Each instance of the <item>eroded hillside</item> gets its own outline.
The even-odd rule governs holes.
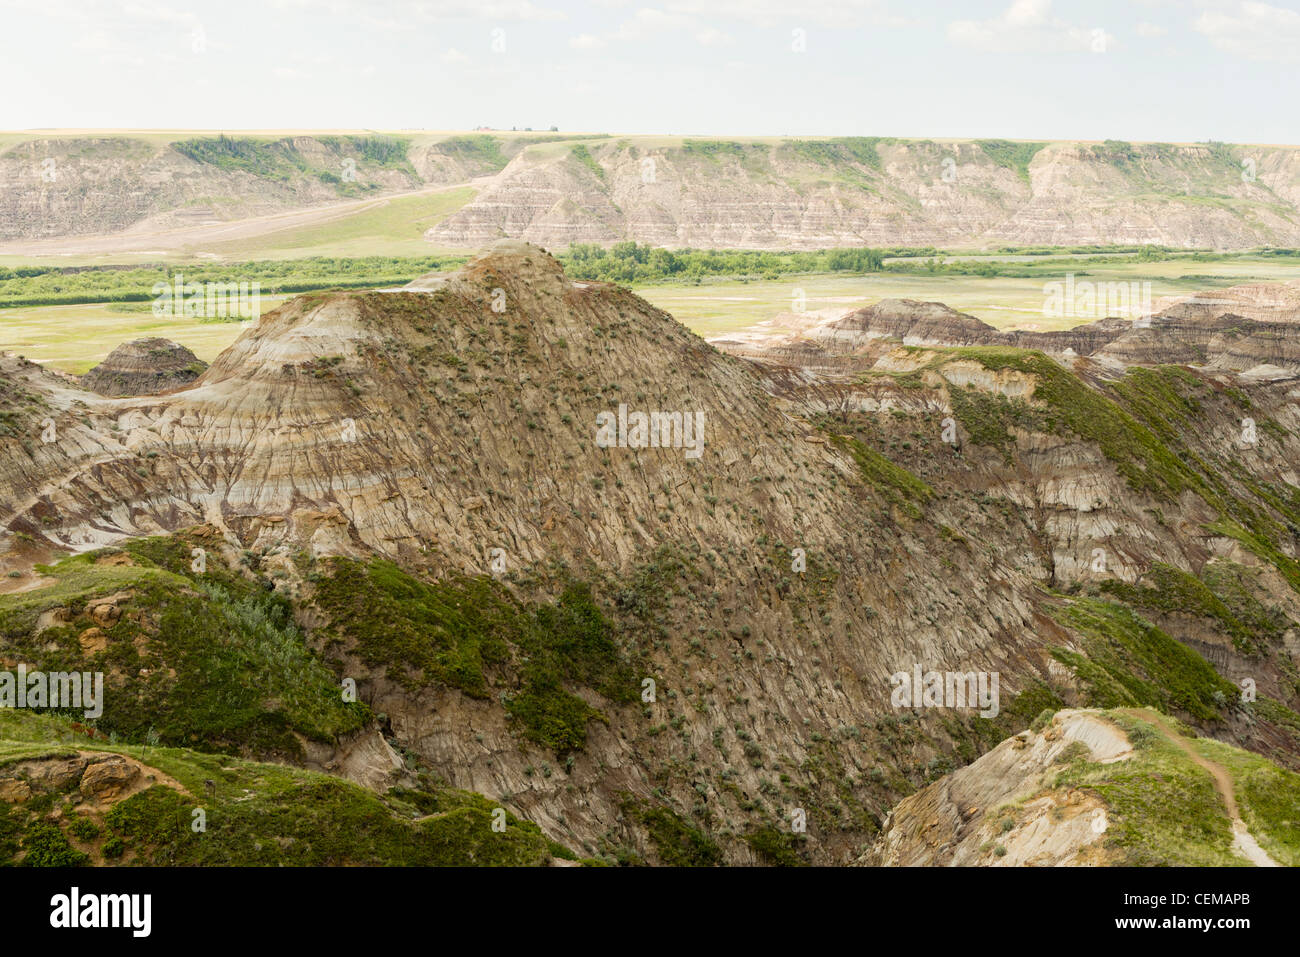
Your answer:
[[[1272,866],[1297,864],[1297,834],[1289,817],[1300,798],[1300,775],[1276,768],[1263,758],[1193,734],[1152,710],[1129,709],[1120,711],[1045,711],[1025,730],[972,763],[903,800],[893,812],[880,841],[859,863],[880,865],[1015,866],[1103,865]]]
[[[99,720],[116,734],[328,770],[383,792],[415,773],[499,802],[581,856],[666,863],[846,863],[861,856],[895,802],[1064,704],[1159,707],[1219,737],[1294,765],[1300,753],[1294,622],[1300,620],[1293,394],[1289,373],[1250,379],[1229,368],[1113,367],[1002,346],[906,345],[892,333],[808,342],[837,362],[794,367],[784,354],[757,361],[722,354],[625,289],[571,281],[541,249],[509,241],[416,291],[305,295],[262,317],[190,387],[165,395],[103,399],[9,356],[0,371],[13,404],[0,443],[6,581],[0,624],[11,661],[107,671],[118,709]],[[914,668],[1000,674],[997,713],[894,706],[890,676]],[[195,681],[223,674],[241,707],[208,709]],[[662,447],[638,447],[635,413],[669,417]],[[1245,416],[1255,419],[1254,445],[1235,447]],[[333,691],[351,681],[359,699],[346,708]],[[1241,678],[1255,681],[1258,699],[1242,701]],[[82,555],[34,568],[69,549]]]
[[[843,246],[1130,243],[1241,248],[1267,243],[1293,245],[1298,235],[1293,209],[1300,196],[1300,154],[1290,149],[1207,145],[972,142],[944,143],[869,137],[760,141],[620,139],[522,151],[470,204],[430,230],[428,238],[440,244],[476,246],[506,235],[559,249],[571,242],[609,243],[628,240],[672,247],[804,249]],[[1246,160],[1256,172],[1243,177]]]
[[[309,135],[274,137],[32,136],[0,152],[0,241],[130,233],[134,238],[337,202],[472,182],[482,189],[468,204],[429,229],[426,238],[439,246],[476,248],[507,236],[559,249],[574,241],[607,244],[630,240],[669,247],[804,249],[865,245],[1148,244],[1219,249],[1299,245],[1300,155],[1294,148],[1218,144],[1015,142],[996,140],[940,142],[879,137],[739,140],[481,133],[449,136]]]

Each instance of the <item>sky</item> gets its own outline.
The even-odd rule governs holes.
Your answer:
[[[386,129],[559,128],[564,131],[680,135],[974,137],[1300,144],[1300,1],[1226,0],[540,0],[0,0],[0,129],[95,128],[152,129]]]

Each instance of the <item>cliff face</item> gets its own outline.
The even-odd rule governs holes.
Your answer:
[[[535,773],[557,756],[521,742],[501,706],[441,686],[412,690],[381,669],[353,663],[368,701],[388,717],[394,733],[458,787],[516,796],[521,810],[550,830],[590,840],[624,827],[620,794],[649,798],[656,786],[684,808],[700,800],[739,833],[788,821],[794,795],[771,791],[778,776],[825,797],[817,860],[846,860],[872,828],[899,782],[866,778],[880,752],[851,738],[830,746],[834,731],[883,712],[888,675],[912,656],[988,669],[1042,656],[1026,595],[992,590],[983,558],[957,576],[945,575],[924,528],[903,517],[918,506],[863,483],[856,462],[805,420],[788,415],[745,364],[717,353],[668,317],[622,289],[567,280],[554,260],[535,248],[505,244],[429,292],[306,296],[262,317],[188,390],[155,398],[106,400],[60,388],[32,371],[24,379],[54,406],[55,441],[5,441],[0,465],[10,532],[77,549],[206,522],[244,548],[278,557],[294,581],[292,555],[388,557],[429,574],[490,575],[495,548],[526,597],[545,596],[558,566],[605,583],[600,593],[615,611],[619,594],[668,590],[626,626],[648,659],[642,666],[661,688],[656,703],[633,707],[594,698],[609,723],[591,722],[587,744],[561,778]],[[700,448],[597,445],[598,415],[618,415],[625,412],[698,415]],[[832,797],[845,775],[863,782],[850,803]],[[941,589],[913,590],[909,581],[946,579]],[[742,841],[728,852],[735,861],[753,859]],[[843,771],[832,778],[814,770],[828,760]],[[805,553],[808,571],[793,571],[795,548]]]
[[[652,137],[498,137],[489,134],[445,138],[378,161],[347,137],[301,136],[188,154],[169,144],[115,136],[27,139],[0,153],[0,239],[31,239],[146,230],[244,218],[361,196],[473,181],[483,189],[471,202],[426,234],[437,245],[476,248],[507,236],[559,249],[572,242],[636,241],[666,246],[802,249],[846,246],[1146,243],[1227,249],[1300,244],[1300,152],[1293,148],[1208,145],[967,142],[943,143],[865,137],[825,140],[675,140]]]
[[[1093,829],[1094,822],[1104,820],[1106,803],[1093,793],[1053,789],[1052,774],[1071,745],[1086,761],[1111,764],[1131,759],[1134,750],[1121,728],[1098,714],[1064,710],[1041,732],[1023,731],[973,762],[900,802],[892,812],[882,839],[862,863],[892,866],[1051,866],[1112,863],[1116,853],[1105,848],[1105,827]]]
[[[327,145],[315,137],[293,137],[272,146],[263,145],[236,161],[225,164],[192,158],[171,145],[120,136],[33,139],[21,142],[0,153],[0,239],[40,239],[178,227],[244,218],[327,203],[348,195],[416,188],[422,182],[413,169],[378,166],[347,146]]]
[[[1294,622],[1297,576],[1295,436],[1297,377],[1295,324],[1221,315],[1201,320],[1155,316],[1139,322],[1109,319],[1057,333],[1000,332],[940,304],[887,301],[842,317],[794,318],[790,334],[716,339],[717,347],[754,361],[769,388],[804,416],[826,416],[843,429],[852,429],[935,488],[940,497],[962,500],[970,507],[952,528],[1038,570],[1049,587],[1090,595],[1104,605],[1044,610],[1052,618],[1114,614],[1117,598],[1235,682],[1264,680],[1294,706],[1294,634],[1287,625],[1247,653],[1217,625],[1207,625],[1178,593],[1184,586],[1228,597],[1247,578],[1261,606],[1290,607],[1283,617]],[[1279,552],[1243,532],[1253,509],[1267,500],[1283,506],[1271,521]],[[1267,729],[1239,727],[1228,736],[1275,755],[1278,740]],[[1008,534],[989,513],[1005,506],[1019,529]],[[1121,701],[1101,695],[1085,701]]]
[[[1012,162],[996,144],[862,140],[750,142],[689,141],[669,146],[632,138],[586,145],[589,164],[562,150],[524,151],[470,204],[429,231],[428,238],[440,244],[477,245],[505,235],[560,249],[570,241],[610,243],[629,239],[666,246],[803,249],[853,245],[923,245],[1137,243],[1241,248],[1267,243],[1290,245],[1300,236],[1292,215],[1275,208],[1278,195],[1289,205],[1300,195],[1300,166],[1293,150],[1276,148],[1137,145],[1128,154],[1083,144],[1047,144]],[[1248,182],[1242,176],[1243,157],[1257,160],[1258,177]],[[1202,193],[1223,198],[1212,206],[1196,201]]]
[[[0,386],[17,408],[0,433],[1,569],[16,571],[29,612],[61,616],[67,591],[31,574],[32,549],[82,549],[203,526],[175,544],[186,575],[191,547],[206,548],[284,598],[335,678],[353,678],[388,740],[445,782],[501,801],[570,847],[672,860],[663,812],[716,841],[710,861],[797,860],[846,863],[859,857],[896,801],[1020,729],[1048,703],[1156,703],[1232,740],[1293,762],[1300,750],[1286,717],[1300,700],[1295,674],[1297,461],[1294,381],[1243,382],[1229,373],[1133,369],[1131,378],[1083,357],[1061,364],[1035,352],[940,345],[947,314],[936,305],[908,325],[890,305],[856,327],[925,330],[927,345],[908,347],[882,333],[866,349],[834,335],[815,347],[844,361],[843,370],[744,360],[719,352],[631,293],[608,284],[571,282],[541,249],[504,241],[453,276],[426,278],[417,291],[309,294],[260,317],[191,387],[166,395],[109,399],[84,392],[10,356],[0,363]],[[913,668],[1001,675],[997,714],[896,705],[890,677]],[[1235,582],[1231,608],[1206,605],[1148,631],[1123,610],[1167,605],[1146,577],[1163,568],[1188,595],[1205,575]],[[1251,676],[1271,711],[1238,705],[1232,683]],[[637,425],[637,413],[658,416],[658,446]],[[1237,445],[1244,415],[1259,423],[1252,446]],[[988,332],[959,315],[955,327],[972,342]],[[99,636],[71,631],[63,639],[94,650]]]
[[[1190,296],[1162,299],[1156,303],[1156,311],[1161,315],[1177,319],[1209,320],[1228,313],[1262,322],[1294,322],[1300,319],[1300,288],[1293,282],[1282,283],[1252,283],[1212,290]]]
[[[1153,710],[1128,708],[1110,711],[1045,711],[1030,727],[976,760],[903,800],[892,812],[881,839],[858,863],[915,866],[1096,866],[1100,865],[1281,866],[1300,864],[1287,838],[1292,823],[1266,805],[1278,797],[1285,806],[1300,793],[1300,776],[1272,771],[1274,792],[1267,798],[1252,781],[1254,774],[1269,773],[1267,762],[1221,743],[1203,739]],[[1176,801],[1161,800],[1173,790],[1181,794]]]

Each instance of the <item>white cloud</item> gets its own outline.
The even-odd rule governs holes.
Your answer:
[[[735,21],[766,28],[782,25],[814,24],[842,28],[876,25],[903,25],[909,22],[906,18],[890,13],[886,0],[804,0],[796,5],[784,0],[664,0],[668,10],[693,16]]]
[[[569,45],[572,49],[586,50],[591,50],[603,48],[607,43],[599,37],[589,34],[583,34],[570,38]]]
[[[1072,24],[1051,15],[1051,0],[1014,0],[999,16],[984,20],[962,20],[950,22],[947,29],[948,38],[954,44],[983,52],[1012,53],[1035,53],[1069,51],[1083,51],[1104,52],[1112,48],[1114,36],[1100,27],[1085,27]]]
[[[641,8],[621,24],[618,29],[602,38],[594,37],[585,34],[570,41],[573,46],[577,40],[583,40],[593,49],[592,40],[603,45],[606,41],[640,41],[655,35],[674,32],[686,34],[702,46],[718,46],[732,43],[730,35],[689,13],[676,12],[654,8]]]
[[[270,0],[272,6],[289,12],[297,17],[316,17],[334,20],[350,20],[374,30],[391,30],[402,29],[417,5],[409,3],[395,3],[390,0],[380,0],[368,4],[355,0]]]
[[[704,28],[693,35],[697,42],[704,46],[718,46],[730,44],[734,41],[731,36],[721,31],[711,27]]]
[[[528,0],[417,0],[409,5],[423,18],[436,21],[459,19],[487,19],[497,21],[515,20],[520,21],[565,20],[568,16],[562,11],[541,7]]]
[[[1295,61],[1300,58],[1300,13],[1263,3],[1247,0],[1203,12],[1193,23],[1193,28],[1208,38],[1216,47],[1225,52],[1253,60]]]
[[[89,52],[102,53],[115,52],[117,48],[117,42],[102,30],[84,32],[71,45],[76,49],[83,50]]]
[[[296,12],[334,17],[346,17],[376,28],[399,29],[409,26],[412,20],[439,22],[462,20],[522,21],[561,20],[568,18],[563,11],[541,6],[531,0],[269,0],[274,6]]]
[[[1139,36],[1150,38],[1165,36],[1169,31],[1163,26],[1148,22],[1141,22],[1137,25],[1136,30]]]
[[[462,64],[471,61],[469,56],[454,48],[450,48],[442,54],[440,58],[442,62],[449,64]]]
[[[636,11],[632,18],[620,25],[616,35],[621,39],[637,39],[654,32],[688,29],[694,27],[697,22],[693,17],[681,14],[669,13],[663,10],[650,8],[643,8]]]
[[[121,11],[123,15],[142,20],[171,24],[192,25],[196,23],[196,18],[193,13],[177,10],[160,3],[146,2],[129,2],[122,6]]]

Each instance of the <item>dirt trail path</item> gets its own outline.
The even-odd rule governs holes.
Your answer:
[[[1155,712],[1141,709],[1119,709],[1123,713],[1155,725],[1167,739],[1179,747],[1191,760],[1210,774],[1230,819],[1234,838],[1233,846],[1236,851],[1257,866],[1277,867],[1281,865],[1269,856],[1250,833],[1240,814],[1235,798],[1235,791],[1231,776],[1223,766],[1200,755],[1168,721],[1166,717]]]

